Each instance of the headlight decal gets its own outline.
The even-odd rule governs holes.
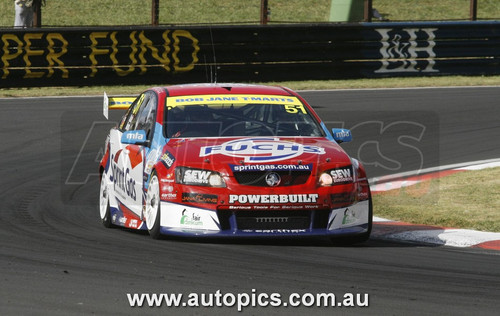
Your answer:
[[[355,182],[355,175],[353,174],[353,170],[352,166],[342,167],[333,169],[329,169],[321,174],[318,181],[321,186],[326,186],[346,184]]]
[[[338,184],[352,183],[354,181],[352,169],[352,166],[347,166],[349,167],[345,167],[329,170],[329,174],[331,175],[333,181],[333,185]]]
[[[180,184],[191,185],[203,186],[214,187],[225,187],[225,182],[222,177],[218,172],[209,170],[184,167],[176,167],[175,172],[176,182]]]

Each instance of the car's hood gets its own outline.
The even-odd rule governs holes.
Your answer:
[[[164,148],[173,155],[177,166],[187,166],[197,168],[208,168],[222,171],[230,166],[239,165],[271,164],[276,165],[289,165],[293,164],[306,165],[313,164],[313,170],[319,164],[323,164],[339,166],[351,165],[350,158],[338,144],[325,138],[315,137],[241,137],[239,138],[185,138],[171,139]]]

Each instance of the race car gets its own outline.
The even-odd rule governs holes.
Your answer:
[[[116,127],[111,129],[105,143],[105,153],[99,165],[100,181],[99,207],[101,220],[105,227],[117,226],[148,231],[152,238],[159,239],[162,235],[208,237],[279,237],[320,236],[350,242],[362,242],[369,238],[372,226],[372,205],[370,189],[364,167],[359,161],[348,156],[339,144],[353,139],[348,129],[328,129],[311,107],[299,94],[287,88],[257,85],[219,84],[192,84],[150,88],[134,99],[104,97],[104,114],[107,118],[109,109],[128,109]]]

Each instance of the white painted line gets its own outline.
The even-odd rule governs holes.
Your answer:
[[[457,247],[471,247],[486,242],[495,241],[500,240],[500,233],[494,232],[484,232],[465,229],[461,229],[433,228],[435,229],[417,230],[413,230],[384,235],[383,238],[407,241],[420,242]],[[457,164],[455,164],[407,172],[380,178],[373,178],[369,180],[372,192],[378,192],[385,191],[415,184],[421,181],[405,181],[396,179],[430,173],[436,173],[446,170],[480,170],[488,168],[500,167],[500,159],[490,159]],[[377,217],[373,217],[373,222],[391,222],[391,220]],[[380,184],[376,182],[382,180]]]
[[[475,165],[464,167],[458,168],[455,170],[480,170],[490,168],[500,167],[500,162],[489,162],[491,163],[487,163]]]
[[[393,220],[383,218],[379,217],[373,216],[373,222],[393,222]]]
[[[420,86],[414,87],[400,87],[392,88],[388,87],[356,88],[350,88],[328,89],[321,89],[315,90],[311,89],[299,90],[295,90],[298,92],[317,92],[319,91],[324,92],[333,92],[340,91],[338,92],[348,91],[375,91],[379,90],[381,91],[388,90],[386,91],[396,90],[427,90],[427,89],[431,90],[440,89],[458,89],[481,88],[499,88],[499,85],[473,85],[469,86],[426,86],[418,87]]]
[[[408,181],[404,180],[406,181],[396,181],[380,183],[370,187],[372,192],[382,192],[397,189],[414,185],[421,182],[422,181]]]
[[[478,166],[494,164],[500,164],[500,158],[494,158],[496,159],[491,159],[474,161],[462,163],[452,164],[441,166],[409,171],[386,176],[374,177],[369,179],[369,183],[372,184],[387,182],[394,181],[392,180],[408,177],[420,175],[447,170],[453,169],[470,168],[473,166]]]
[[[422,230],[408,231],[387,235],[383,238],[429,243],[457,247],[471,247],[486,242],[500,240],[500,233],[484,232],[462,229],[435,229],[431,230]]]

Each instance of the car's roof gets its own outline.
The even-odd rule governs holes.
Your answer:
[[[189,84],[168,86],[164,88],[169,96],[195,95],[214,94],[253,94],[276,95],[281,95],[288,96],[293,95],[290,91],[282,87],[245,84],[225,83],[210,83],[205,84]]]

